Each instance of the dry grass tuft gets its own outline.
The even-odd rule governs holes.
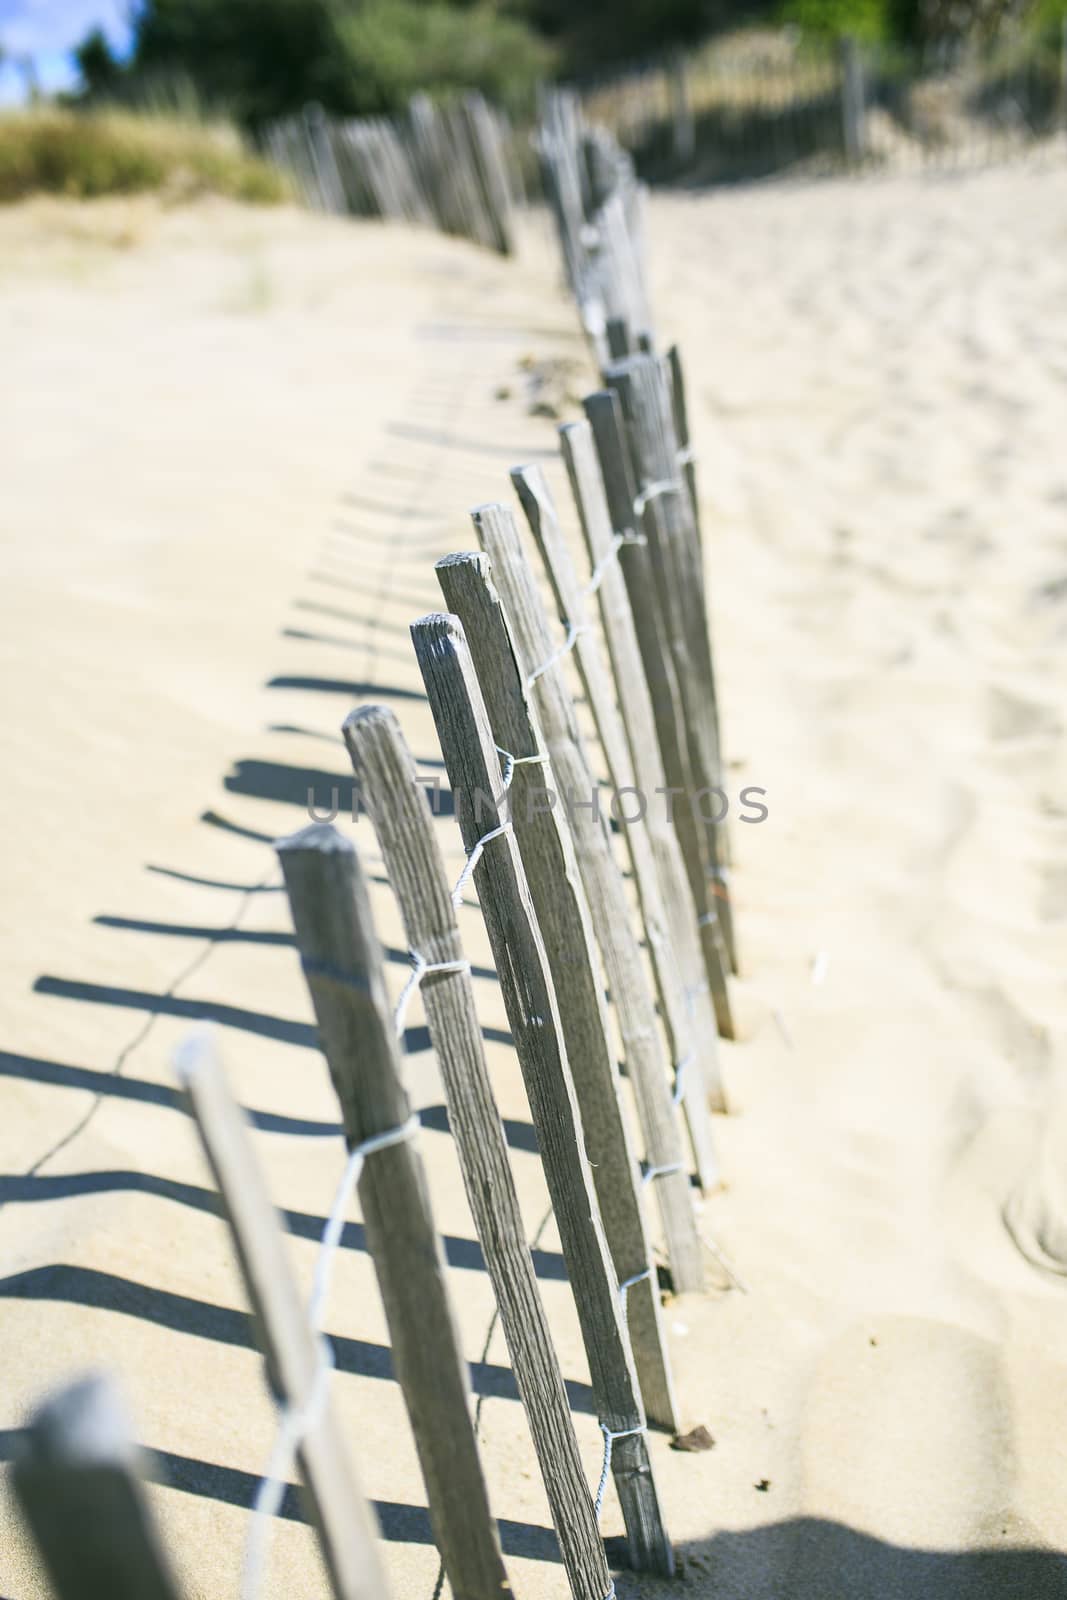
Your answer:
[[[208,192],[256,203],[275,203],[290,197],[286,181],[278,171],[247,151],[232,128],[167,117],[140,115],[116,109],[81,112],[49,105],[0,115],[0,203],[43,192],[82,198],[160,190],[177,199]]]

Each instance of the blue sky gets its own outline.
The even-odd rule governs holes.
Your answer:
[[[41,87],[48,91],[69,87],[76,77],[69,53],[95,25],[102,27],[114,47],[121,51],[129,41],[131,0],[0,0],[0,45],[9,61],[0,67],[0,104],[19,100],[23,93],[23,78],[11,65],[10,58],[33,57]]]

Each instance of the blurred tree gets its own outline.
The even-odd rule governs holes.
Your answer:
[[[501,104],[529,101],[537,81],[549,71],[552,51],[521,20],[499,14],[486,4],[457,5],[435,0],[366,0],[339,25],[347,67],[358,86],[362,109],[387,110],[404,103],[420,88],[439,95],[476,85]]]
[[[897,33],[897,14],[916,8],[917,0],[786,0],[780,11],[781,19],[797,26],[806,34],[835,39],[847,34],[865,42],[879,41]]]
[[[697,41],[729,17],[736,23],[759,8],[748,0],[632,0],[622,5],[616,0],[585,0],[581,5],[572,0],[510,0],[513,12],[527,19],[538,31],[554,41],[571,69],[589,70],[606,61],[662,54],[673,46]]]
[[[502,15],[491,0],[278,0],[143,0],[135,19],[131,76],[186,74],[207,102],[226,108],[251,127],[314,102],[342,115],[385,111],[400,107],[417,87],[436,93],[479,86],[500,100],[527,93],[548,62],[548,50],[520,17]]]
[[[105,96],[113,92],[121,80],[122,66],[113,53],[107,38],[102,29],[98,27],[91,30],[80,45],[75,48],[74,55],[85,90],[91,96]]]

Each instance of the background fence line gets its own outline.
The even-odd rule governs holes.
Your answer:
[[[318,210],[435,226],[445,233],[462,236],[506,256],[514,253],[513,214],[516,171],[511,158],[511,130],[504,113],[490,106],[481,94],[472,93],[446,106],[436,105],[425,95],[414,96],[405,115],[351,119],[331,118],[318,106],[308,106],[301,115],[269,123],[262,137],[267,154],[291,176],[306,203]]]
[[[1067,129],[1067,19],[1057,19],[1029,35],[1005,28],[998,43],[919,61],[886,44],[808,37],[795,28],[752,29],[582,80],[571,86],[589,120],[609,130],[632,155],[642,177],[722,184],[794,170],[857,171],[877,165],[949,167],[978,164],[1017,155]]]

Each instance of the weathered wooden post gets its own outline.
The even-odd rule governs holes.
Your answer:
[[[568,823],[554,789],[555,774],[545,763],[522,761],[513,768],[508,811],[553,980],[564,1046],[577,1096],[586,1148],[617,1282],[632,1284],[625,1297],[630,1340],[646,1413],[660,1427],[677,1428],[674,1388],[660,1315],[658,1284],[646,1232],[637,1167],[622,1103],[592,925]],[[516,753],[542,751],[543,741],[515,655],[504,612],[489,576],[489,557],[479,553],[445,558],[436,568],[446,602],[463,622],[493,736],[498,745]]]
[[[331,1368],[321,1337],[301,1299],[286,1255],[277,1217],[249,1139],[243,1116],[233,1100],[207,1037],[195,1035],[178,1050],[177,1067],[224,1208],[272,1391],[284,1419],[303,1418],[302,1430],[294,1434],[292,1453],[298,1463],[311,1518],[318,1535],[332,1592],[337,1600],[380,1600],[387,1590],[377,1551],[377,1520],[359,1488],[327,1390]],[[253,1545],[255,1569],[262,1556]],[[283,1462],[280,1470],[287,1475],[290,1462]]]
[[[672,153],[676,168],[682,170],[692,162],[696,148],[695,122],[692,109],[688,77],[688,68],[684,52],[678,51],[672,55],[668,67],[668,73],[672,118]]]
[[[511,196],[506,164],[501,146],[500,128],[482,94],[470,94],[462,101],[462,112],[467,124],[475,172],[480,189],[492,248],[504,256],[514,254]]]
[[[645,1153],[668,1245],[676,1287],[694,1289],[703,1285],[702,1257],[677,1113],[673,1101],[663,1033],[659,1026],[654,997],[632,921],[624,880],[614,854],[606,819],[600,812],[597,785],[563,672],[564,649],[555,646],[533,572],[522,546],[514,518],[507,507],[488,505],[472,513],[480,543],[492,559],[494,577],[509,619],[516,659],[529,689],[560,797],[567,809],[579,868],[608,982],[646,1147]]]
[[[602,659],[594,624],[586,609],[587,595],[582,592],[543,474],[537,466],[513,469],[511,476],[549,578],[559,615],[578,631],[573,654],[595,723],[615,797],[627,796],[629,807],[620,803],[613,812],[619,825],[638,895],[638,903],[660,1009],[690,1131],[702,1188],[711,1189],[719,1182],[705,1089],[705,1051],[698,1051],[693,1024],[694,1008],[687,1003],[682,967],[666,909],[650,835],[649,812],[665,811],[665,797],[638,783],[618,704],[618,691]],[[607,565],[596,569],[597,593],[608,575]],[[710,1047],[714,1049],[714,1031],[710,1033]]]
[[[58,1600],[179,1600],[180,1593],[149,1507],[139,1455],[121,1398],[112,1378],[94,1374],[66,1386],[40,1406],[29,1421],[11,1472],[15,1494],[38,1549]]]
[[[463,1600],[500,1600],[510,1592],[472,1426],[467,1370],[449,1300],[443,1254],[433,1223],[421,1157],[412,1141],[418,1127],[402,1082],[400,1062],[382,969],[383,955],[374,927],[364,875],[353,844],[330,825],[314,824],[278,844],[303,971],[311,994],[321,1042],[341,1108],[351,1153],[366,1152],[358,1184],[367,1236],[384,1303],[396,1371],[410,1415],[435,1537],[451,1587]]]
[[[303,112],[303,126],[312,170],[314,174],[322,210],[344,214],[348,210],[344,186],[333,149],[330,124],[321,105],[314,103],[306,106]]]
[[[646,545],[626,541],[619,553],[652,706],[673,824],[676,829],[697,914],[706,971],[721,1035],[733,1038],[733,1024],[726,982],[729,960],[718,912],[718,899],[710,885],[703,832],[690,801],[697,790],[682,713],[682,700],[675,663],[660,610],[650,551]],[[587,397],[583,404],[593,432],[615,536],[632,535],[640,518],[637,508],[637,490],[617,397],[609,391]]]
[[[664,361],[650,355],[638,355],[610,366],[604,376],[619,398],[629,446],[638,481],[637,516],[649,542],[663,640],[673,660],[679,694],[683,734],[688,747],[693,787],[685,798],[696,809],[706,853],[709,892],[714,895],[732,970],[738,971],[737,947],[726,870],[728,854],[726,839],[723,778],[716,685],[712,661],[701,553],[674,429],[669,375]],[[715,816],[704,808],[713,800]]]
[[[867,152],[865,113],[865,91],[862,58],[857,40],[852,35],[844,35],[839,42],[843,144],[847,165],[855,167],[863,161]]]
[[[657,732],[655,711],[642,660],[638,633],[624,570],[632,562],[637,568],[633,590],[647,593],[651,586],[647,550],[633,530],[615,532],[589,422],[584,421],[560,428],[563,453],[596,586],[596,597],[614,676],[619,712],[628,744],[637,787],[650,798],[646,825],[681,970],[704,1065],[703,1082],[693,1085],[698,1092],[706,1085],[714,1110],[727,1110],[715,1038],[719,1011],[732,1033],[729,993],[721,945],[708,943],[711,973],[706,968],[696,908],[677,831],[667,811],[668,787]],[[686,1084],[684,1104],[689,1106],[690,1090]],[[711,990],[719,1010],[712,1010]]]
[[[585,1137],[565,1048],[547,958],[510,821],[499,761],[464,633],[456,617],[429,616],[414,624],[411,633],[439,735],[465,847],[492,947],[511,1028],[538,1135],[545,1175],[575,1296],[606,1453],[624,1515],[632,1565],[668,1575],[674,1571],[673,1551],[663,1522],[647,1441],[645,1417],[622,1312],[619,1288],[607,1248],[585,1150]]]
[[[419,986],[447,1097],[450,1127],[455,1139],[466,1190],[494,1290],[504,1332],[528,1418],[574,1600],[606,1600],[610,1577],[571,1421],[569,1404],[526,1240],[503,1130],[490,1082],[469,971],[463,955],[453,901],[424,789],[417,782],[414,762],[391,710],[371,705],[353,712],[344,723],[344,735],[365,805],[373,821],[386,868],[402,914],[406,936],[424,974]]]
[[[675,344],[668,349],[667,356],[670,368],[673,416],[679,451],[679,459],[684,468],[684,474],[689,494],[693,519],[698,541],[702,548],[703,542],[696,480],[695,461],[690,432],[683,367],[679,346]]]

